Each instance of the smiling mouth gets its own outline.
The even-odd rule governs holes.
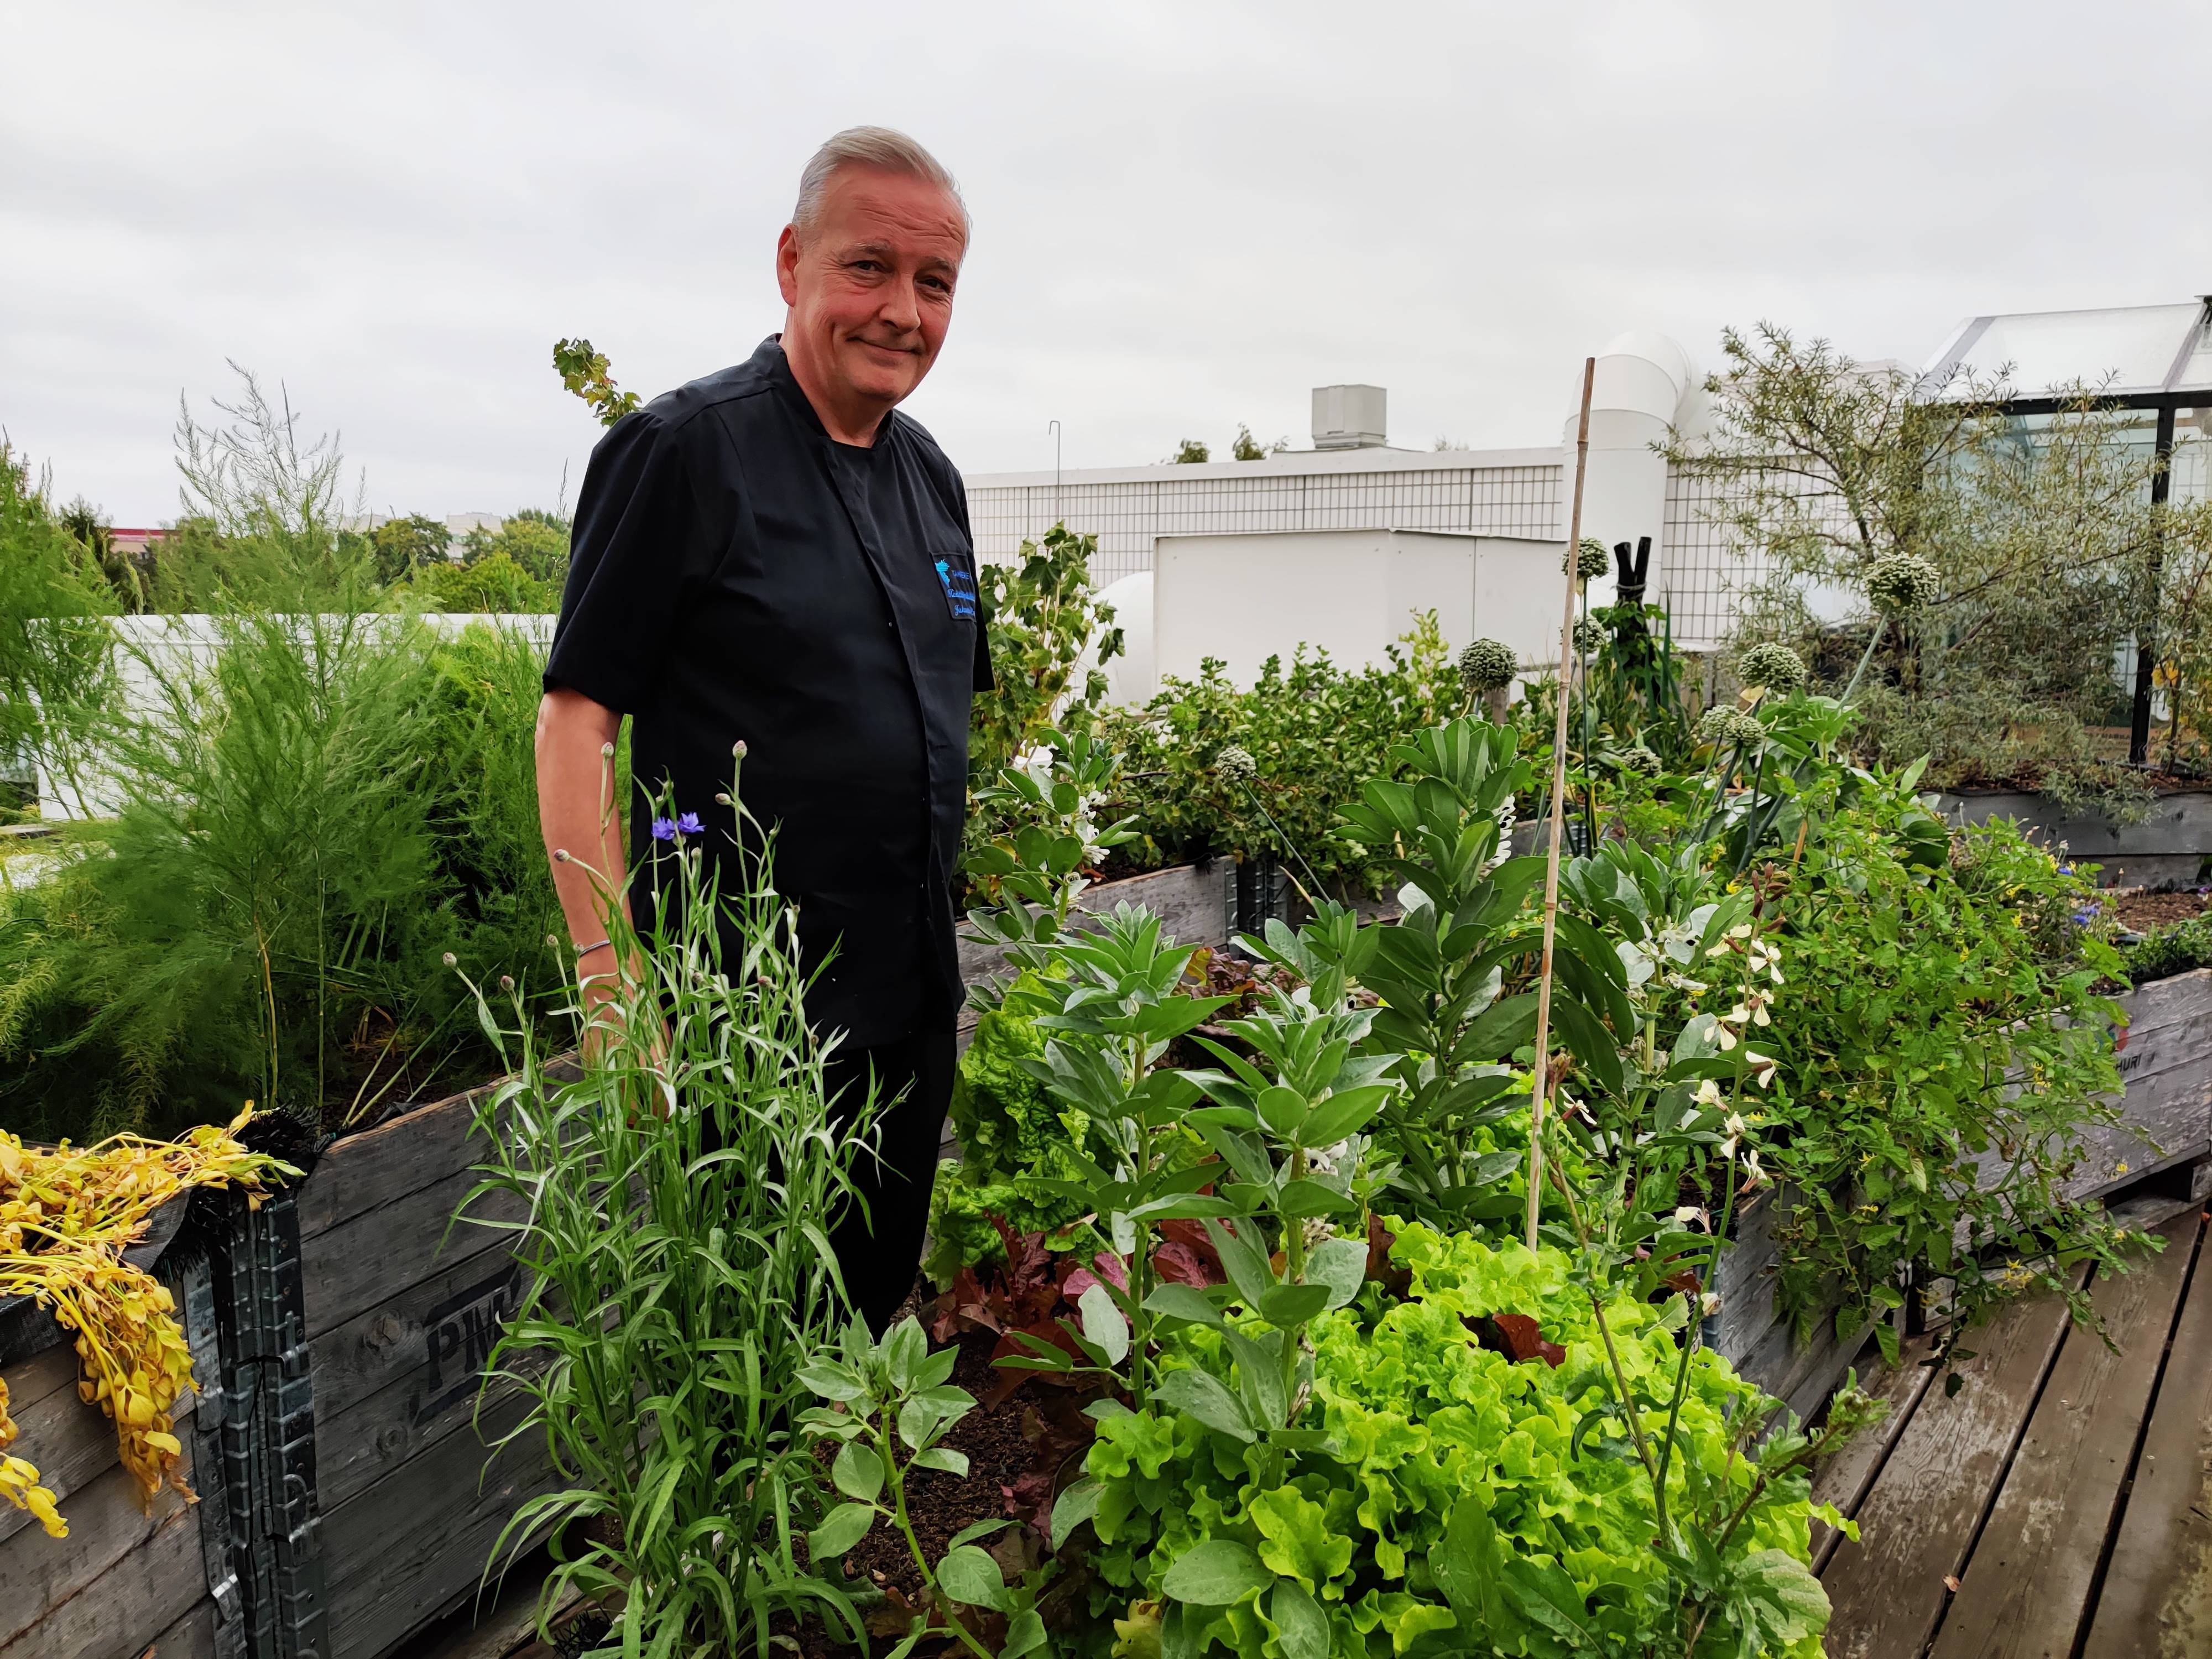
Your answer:
[[[906,356],[915,355],[913,349],[884,344],[878,342],[864,339],[855,339],[854,343],[886,355],[899,356]]]

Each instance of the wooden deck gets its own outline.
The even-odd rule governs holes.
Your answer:
[[[1815,1561],[1835,1608],[1826,1649],[1832,1659],[2200,1659],[2212,1656],[2212,1261],[2203,1261],[2206,1214],[2193,1204],[2152,1229],[2166,1240],[2162,1254],[2091,1290],[2117,1351],[2087,1331],[2069,1328],[2063,1304],[2048,1296],[2021,1303],[1964,1340],[1963,1385],[1954,1395],[1918,1364],[1925,1343],[1908,1344],[1903,1364],[1869,1383],[1893,1403],[1889,1419],[1822,1472],[1814,1493],[1859,1522],[1858,1545],[1830,1533],[1815,1540]]]

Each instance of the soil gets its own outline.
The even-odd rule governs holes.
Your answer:
[[[2212,895],[2206,890],[2153,891],[2139,889],[2113,890],[2100,896],[2106,910],[2129,931],[2146,933],[2155,928],[2203,915]]]

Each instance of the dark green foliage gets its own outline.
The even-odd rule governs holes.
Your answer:
[[[1105,738],[1123,755],[1122,783],[1109,804],[1111,816],[1134,815],[1144,835],[1133,859],[1141,868],[1218,855],[1303,860],[1324,882],[1373,891],[1383,875],[1380,854],[1334,836],[1336,817],[1370,779],[1397,775],[1391,750],[1458,711],[1465,699],[1448,648],[1430,615],[1390,649],[1388,665],[1349,671],[1302,647],[1289,663],[1270,657],[1249,691],[1236,687],[1219,662],[1208,659],[1195,682],[1170,677],[1143,708],[1114,708],[1104,714]],[[1248,785],[1224,776],[1216,762],[1231,746],[1248,750],[1256,767]]]

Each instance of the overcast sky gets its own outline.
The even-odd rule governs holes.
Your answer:
[[[868,121],[910,131],[960,177],[977,227],[948,346],[909,409],[969,472],[1051,467],[1057,417],[1068,467],[1150,463],[1194,435],[1224,453],[1238,424],[1304,446],[1312,386],[1354,380],[1387,386],[1393,442],[1555,442],[1580,358],[1630,327],[1670,332],[1707,365],[1719,326],[1771,317],[1869,357],[1924,358],[1960,317],[1978,312],[2175,301],[2212,288],[2212,7],[2196,3],[1489,3],[860,4],[106,4],[94,0],[0,0],[0,422],[13,443],[125,525],[173,518],[176,401],[224,394],[230,358],[285,385],[307,431],[336,428],[376,511],[505,511],[574,495],[596,428],[549,368],[556,336],[586,334],[648,396],[741,356],[781,323],[771,256],[805,155],[831,131]]]

